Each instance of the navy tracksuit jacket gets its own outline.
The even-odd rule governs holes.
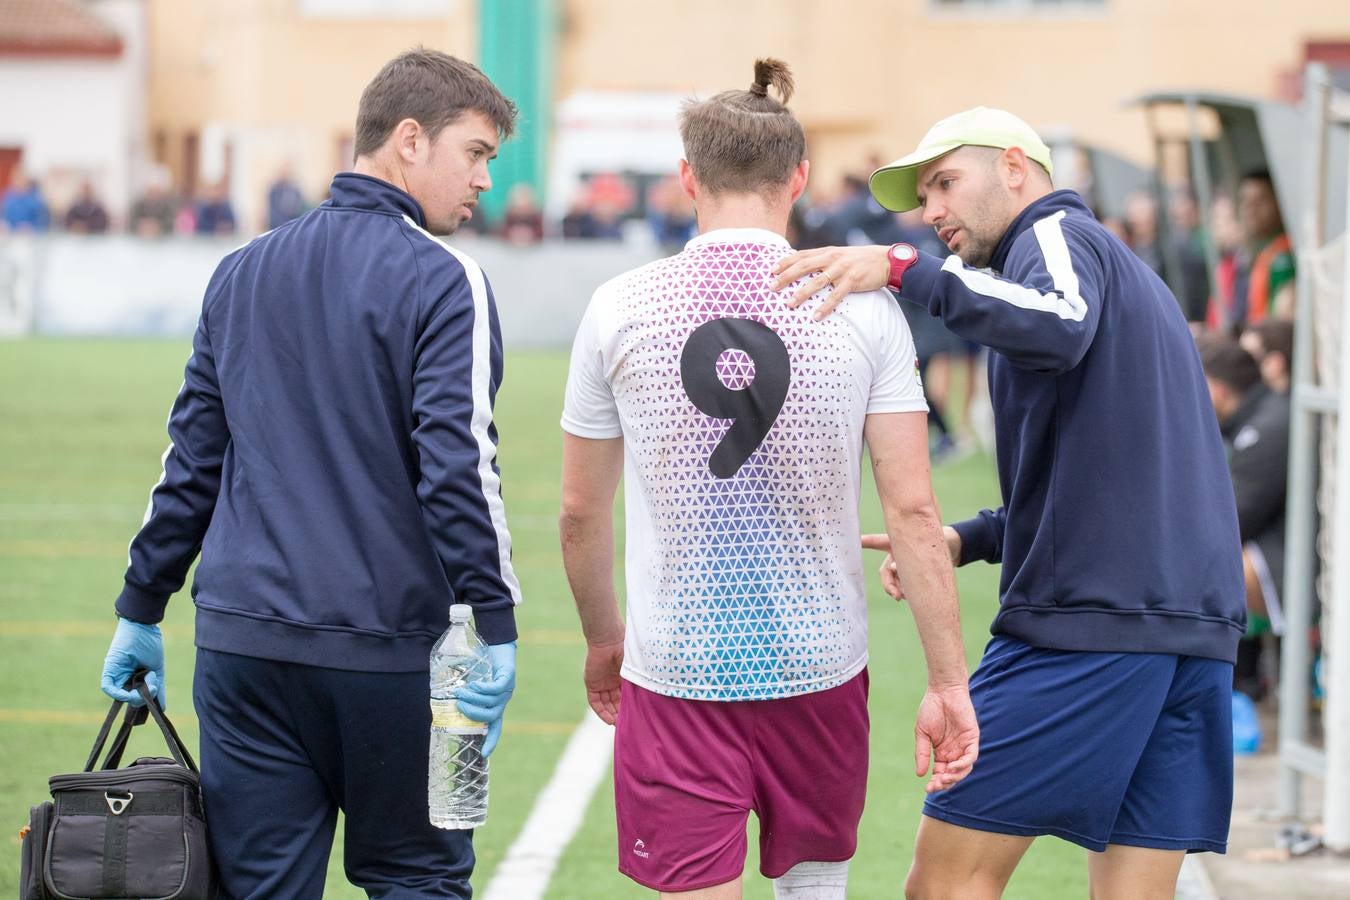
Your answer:
[[[227,897],[321,898],[337,810],[347,812],[344,854],[347,876],[375,897],[467,897],[474,858],[470,833],[432,828],[427,818],[428,655],[455,602],[473,605],[477,627],[489,644],[515,640],[514,608],[520,597],[501,497],[492,409],[502,370],[501,342],[492,293],[476,263],[428,235],[420,205],[403,191],[373,178],[346,172],[334,178],[329,201],[225,257],[209,283],[182,389],[169,416],[170,447],[143,526],[133,541],[117,613],[134,620],[156,623],[200,552],[193,590],[198,654],[193,696],[200,723],[203,795],[214,855]]]
[[[168,422],[171,444],[143,526],[133,541],[117,613],[137,621],[156,623],[200,550],[193,591],[198,647],[267,659],[364,671],[425,670],[432,642],[448,627],[448,607],[455,602],[473,605],[477,627],[489,644],[515,640],[514,607],[520,598],[500,491],[492,408],[502,371],[501,341],[492,292],[476,263],[427,234],[419,205],[401,190],[372,178],[346,172],[333,180],[330,199],[306,215],[261,236],[223,259],[209,284],[184,381]]]
[[[989,383],[996,424],[997,458],[1003,505],[955,525],[963,540],[962,561],[1002,562],[1000,610],[991,629],[1048,649],[1172,653],[1233,661],[1245,624],[1245,600],[1235,504],[1222,443],[1195,345],[1176,301],[1163,282],[1095,219],[1076,192],[1058,190],[1032,203],[1014,220],[993,254],[990,273],[924,254],[903,276],[901,297],[924,306],[958,335],[990,347]]]

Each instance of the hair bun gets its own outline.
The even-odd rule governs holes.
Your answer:
[[[782,104],[786,105],[792,94],[794,87],[793,79],[788,65],[780,60],[772,58],[763,58],[756,60],[754,67],[754,81],[749,91],[759,97],[767,97],[769,86],[776,87]]]

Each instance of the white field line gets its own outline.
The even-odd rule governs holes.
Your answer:
[[[613,729],[588,710],[584,718],[574,731],[548,783],[540,793],[524,825],[482,894],[482,900],[540,900],[565,849],[581,825],[592,797],[602,781],[609,766],[613,745]]]

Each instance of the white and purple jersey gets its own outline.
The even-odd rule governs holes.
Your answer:
[[[654,692],[682,698],[731,701],[780,698],[839,686],[861,671],[867,660],[866,607],[858,512],[864,419],[867,414],[926,411],[912,339],[899,305],[883,291],[850,295],[834,314],[817,323],[810,317],[817,300],[793,311],[773,288],[773,266],[792,249],[780,235],[757,229],[723,229],[701,234],[676,255],[627,273],[598,288],[580,325],[573,350],[561,426],[579,438],[625,438],[627,625],[623,677]]]

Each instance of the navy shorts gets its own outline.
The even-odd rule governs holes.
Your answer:
[[[929,796],[923,812],[930,817],[975,830],[1023,836],[1053,835],[1097,852],[1112,844],[1171,850],[1225,852],[1232,804],[1233,756],[1231,733],[1232,665],[1221,660],[1165,654],[1063,651],[1037,648],[1004,634],[993,637],[969,685],[981,732],[980,754],[971,774],[952,788]]]

